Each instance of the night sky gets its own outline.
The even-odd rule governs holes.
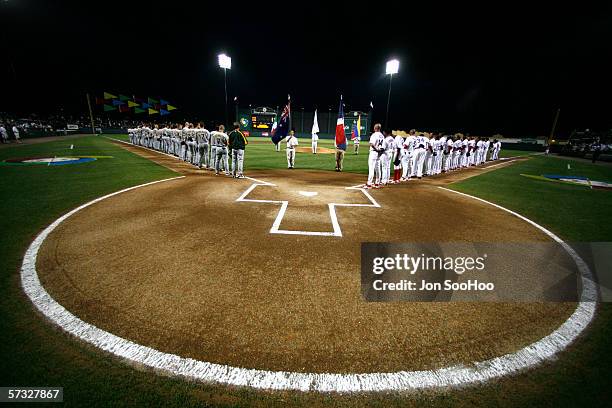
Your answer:
[[[390,119],[391,128],[471,132],[485,136],[499,132],[505,135],[531,136],[548,134],[557,108],[561,108],[559,131],[566,134],[575,128],[612,129],[612,9],[556,5],[549,9],[535,10],[532,2],[525,6],[493,4],[487,8],[469,9],[464,6],[454,9],[440,5],[428,11],[386,6],[387,2],[345,3],[284,2],[284,9],[267,2],[217,2],[228,6],[167,1],[157,6],[150,2],[69,2],[13,0],[0,0],[2,41],[0,111],[20,113],[86,113],[85,92],[100,96],[104,90],[129,95],[164,97],[178,106],[183,114],[205,119],[222,119],[224,115],[223,71],[217,66],[216,55],[223,51],[232,57],[233,67],[228,71],[230,100],[237,95],[241,105],[281,106],[290,92],[294,108],[336,110],[341,92],[348,109],[367,110],[371,99],[375,104],[374,119],[384,119],[389,77],[384,75],[385,61],[393,56],[400,60],[400,73],[393,78]]]

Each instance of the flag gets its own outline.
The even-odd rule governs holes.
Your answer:
[[[370,105],[371,109],[373,109],[374,108],[373,103],[371,100]]]
[[[358,120],[353,124],[352,135],[351,140],[360,140],[361,119],[361,117],[359,114]]]
[[[134,108],[134,113],[138,114],[141,113],[145,112],[145,110],[137,107]]]
[[[167,110],[169,111],[177,109],[177,108],[169,104],[167,106]]]
[[[104,104],[104,111],[111,111],[116,110],[116,107],[111,105]]]
[[[315,109],[313,124],[311,133],[313,134],[317,134],[320,132],[318,124],[317,114],[317,110]]]
[[[159,113],[160,112],[151,108],[148,108],[148,114],[150,115]]]
[[[132,108],[133,107],[139,106],[139,104],[135,102],[131,101],[128,101],[128,107]]]
[[[338,117],[336,126],[335,143],[337,148],[341,150],[346,150],[346,143],[347,143],[344,126],[344,115],[343,108],[342,95],[341,97],[339,107]]]
[[[106,92],[104,92],[103,95],[104,95],[104,99],[114,99],[118,97],[110,93]]]
[[[277,127],[272,130],[272,142],[277,145],[281,140],[287,136],[289,129],[290,104],[290,97],[288,94],[288,101],[284,108],[279,121]]]

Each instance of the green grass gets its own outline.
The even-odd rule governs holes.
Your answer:
[[[62,166],[0,166],[0,204],[2,233],[0,240],[0,386],[63,386],[65,400],[69,406],[113,405],[120,406],[304,406],[450,406],[609,406],[612,386],[609,373],[612,362],[609,343],[612,336],[612,307],[602,304],[595,322],[588,332],[556,360],[536,369],[484,385],[432,392],[340,396],[286,392],[269,392],[217,385],[200,384],[163,376],[127,364],[75,340],[44,320],[32,307],[20,288],[19,269],[24,252],[37,233],[65,212],[98,196],[144,182],[175,176],[171,171],[130,153],[101,138],[84,138],[66,141],[0,149],[0,159],[42,155],[111,155],[114,159],[101,159],[91,163]],[[519,173],[561,172],[567,165],[561,160],[536,157],[527,162],[500,169],[453,185],[455,189],[480,196],[521,212],[567,239],[610,240],[610,214],[605,212],[604,204],[611,202],[612,194],[524,178]],[[284,153],[274,153],[271,145],[253,143],[247,150],[247,165],[285,168]],[[610,181],[609,169],[571,162],[574,173]],[[297,162],[312,166],[318,163],[333,170],[333,156],[300,154]],[[353,158],[355,171],[363,172],[366,153]],[[76,150],[67,150],[69,144],[75,144]]]
[[[585,176],[591,179],[612,182],[612,167],[597,165],[543,156],[536,156],[527,161],[493,171],[452,185],[451,188],[483,198],[514,210],[527,217],[558,233],[569,241],[608,241],[612,239],[612,192],[546,181],[535,180],[520,175],[520,173],[534,175],[551,174],[581,176]],[[570,169],[566,168],[570,163]]]
[[[273,144],[267,138],[253,137],[246,149],[244,168],[246,172],[250,170],[275,169],[286,169],[287,165],[284,142],[281,146],[281,150],[276,152]],[[300,169],[316,169],[333,171],[335,167],[335,154],[319,153],[315,155],[311,153],[299,152],[296,155],[295,168]],[[367,141],[362,141],[360,147],[359,154],[355,156],[352,141],[348,145],[343,164],[343,171],[364,174],[368,174],[368,159],[369,147]],[[534,152],[515,150],[501,150],[500,157],[522,156],[531,154]],[[318,148],[334,149],[334,141],[330,139],[319,139]],[[311,148],[311,138],[299,138],[299,147]],[[127,141],[127,135],[113,135],[112,137]]]

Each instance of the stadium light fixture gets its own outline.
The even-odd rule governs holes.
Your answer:
[[[386,74],[393,75],[393,74],[397,74],[399,71],[399,61],[396,59],[391,59],[393,60],[389,60],[386,64]]]
[[[389,75],[389,87],[387,104],[385,120],[385,126],[388,126],[389,107],[390,103],[391,89],[392,79],[393,75],[399,73],[399,60],[393,59],[386,62],[386,74]]]
[[[219,54],[218,57],[218,62],[220,67],[224,69],[231,69],[231,63],[232,65],[231,57],[229,57],[225,54]]]
[[[225,119],[226,127],[228,124],[228,110],[227,105],[228,107],[227,84],[227,70],[231,68],[231,57],[227,56],[227,55],[223,53],[218,55],[218,61],[219,67],[224,70],[224,76],[225,98]]]

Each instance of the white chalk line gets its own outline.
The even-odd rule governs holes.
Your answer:
[[[105,138],[132,146],[144,149],[173,158],[180,161],[181,162],[192,166],[198,169],[200,167],[196,165],[187,161],[185,161],[178,157],[174,155],[167,153],[154,149],[144,146],[135,144],[130,142],[106,136],[105,137]]]
[[[136,186],[98,198],[75,209],[56,220],[37,236],[26,252],[21,269],[21,280],[24,291],[38,310],[68,333],[104,351],[136,363],[174,375],[195,380],[261,389],[330,392],[361,392],[410,390],[464,385],[483,382],[533,367],[553,357],[574,341],[593,319],[597,303],[582,300],[570,318],[551,334],[513,353],[476,363],[470,366],[458,365],[436,370],[408,371],[385,373],[368,373],[360,374],[304,373],[247,369],[200,361],[162,352],[119,337],[81,320],[55,301],[41,285],[36,270],[36,260],[39,249],[49,234],[64,220],[84,208],[120,193],[160,182],[178,179],[182,176]],[[532,221],[503,207],[469,195],[440,187],[451,192],[482,201],[517,216],[543,231],[561,245],[575,260],[585,279],[592,276],[588,267],[572,248],[551,232]],[[583,296],[597,290],[590,279],[583,286]]]
[[[282,200],[270,200],[250,199],[246,198],[257,186],[276,186],[275,184],[259,180],[249,177],[244,177],[255,182],[243,192],[235,201],[240,202],[270,203],[280,205],[277,215],[269,232],[271,234],[299,235],[314,236],[320,236],[341,237],[343,236],[336,212],[336,207],[370,207],[379,208],[381,207],[373,197],[363,188],[359,186],[345,187],[348,190],[360,190],[368,199],[371,204],[354,204],[328,203],[328,207],[330,215],[333,231],[311,231],[291,230],[279,229],[290,201]]]

